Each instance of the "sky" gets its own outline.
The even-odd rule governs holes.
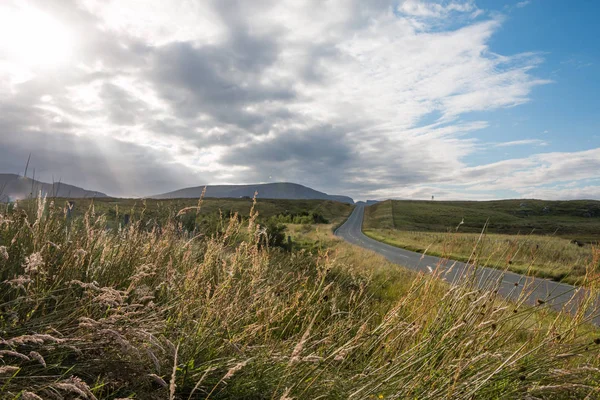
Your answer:
[[[207,184],[295,182],[332,194],[345,194],[357,199],[495,199],[499,198],[600,199],[600,28],[597,22],[600,6],[596,1],[529,0],[521,1],[332,0],[328,1],[271,0],[241,1],[219,0],[45,0],[33,1],[5,0],[0,3],[0,173],[23,173],[29,154],[38,179],[65,182],[116,196],[138,197]]]

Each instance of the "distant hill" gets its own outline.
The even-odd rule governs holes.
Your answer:
[[[40,190],[45,194],[52,197],[81,198],[94,197],[107,197],[107,195],[101,192],[86,190],[79,187],[63,183],[47,183],[20,176],[15,174],[0,174],[0,202],[24,199],[32,195],[36,197]]]
[[[258,194],[258,198],[279,199],[312,199],[331,200],[345,203],[354,204],[353,199],[347,196],[331,195],[321,192],[299,184],[283,182],[283,183],[254,184],[250,185],[207,185],[205,197],[220,198],[229,198],[252,197],[256,191]],[[177,190],[172,192],[151,196],[151,198],[158,199],[191,198],[199,198],[205,186],[198,186]]]

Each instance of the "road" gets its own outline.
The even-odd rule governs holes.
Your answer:
[[[481,287],[489,287],[489,281],[501,282],[498,290],[500,295],[515,301],[523,294],[526,303],[530,305],[551,307],[556,310],[564,309],[570,312],[575,312],[578,301],[585,296],[585,290],[566,284],[560,283],[545,279],[528,277],[516,273],[483,267],[479,267],[475,272],[476,283]],[[443,260],[437,257],[425,255],[389,245],[367,237],[361,231],[365,206],[359,203],[355,208],[346,222],[335,231],[336,235],[355,245],[374,251],[382,255],[392,262],[416,271],[430,273],[438,267],[442,270],[443,279],[451,283],[455,282],[462,278],[465,274],[473,271],[474,267],[461,262]],[[598,312],[594,312],[593,324],[600,325],[600,316]],[[575,301],[568,303],[575,294]],[[596,305],[600,305],[600,299],[596,299]]]

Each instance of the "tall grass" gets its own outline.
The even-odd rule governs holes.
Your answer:
[[[600,335],[585,325],[589,301],[582,304],[582,312],[573,318],[562,314],[553,317],[541,306],[535,309],[509,303],[495,295],[498,282],[489,282],[485,290],[476,290],[467,280],[451,289],[433,275],[416,275],[377,268],[357,268],[354,260],[369,254],[322,250],[316,256],[302,250],[291,254],[267,247],[262,237],[269,234],[257,221],[255,212],[242,222],[235,215],[223,223],[226,228],[210,237],[187,234],[175,217],[160,228],[148,229],[137,222],[119,230],[107,230],[104,215],[96,215],[93,204],[82,219],[69,220],[63,207],[39,198],[35,214],[16,207],[5,209],[0,216],[0,384],[3,398],[130,398],[213,399],[238,398],[256,399],[405,398],[597,398],[600,375]],[[597,295],[597,288],[591,285],[590,296]]]
[[[486,234],[484,240],[480,240],[481,234],[456,232],[429,232],[407,231],[391,229],[368,229],[363,232],[371,238],[388,244],[418,252],[427,251],[427,254],[449,258],[454,260],[465,261],[469,260],[475,247],[479,243],[478,249],[481,253],[481,257],[486,260],[486,265],[502,269],[506,268],[514,272],[542,277],[573,284],[582,284],[593,257],[594,245],[579,246],[566,239],[555,236]]]

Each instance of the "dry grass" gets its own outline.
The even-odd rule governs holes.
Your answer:
[[[486,260],[486,265],[502,269],[506,268],[514,272],[576,284],[581,283],[586,274],[586,268],[592,260],[593,252],[593,246],[578,247],[566,239],[551,236],[531,235],[514,235],[486,234],[478,247],[480,258]],[[391,245],[419,252],[427,251],[428,254],[461,261],[469,260],[481,234],[454,232],[427,232],[405,231],[389,229],[371,229],[364,231],[365,235]]]
[[[582,284],[593,256],[593,244],[572,241],[569,236],[561,237],[559,232],[567,230],[576,236],[578,222],[582,227],[582,235],[589,238],[593,236],[594,226],[598,227],[597,218],[577,217],[579,202],[538,202],[538,210],[528,210],[542,215],[532,215],[527,218],[511,215],[522,210],[516,201],[478,202],[432,202],[386,201],[366,208],[363,232],[371,238],[394,246],[460,261],[470,260],[476,247],[480,259],[488,266],[573,284]],[[533,226],[537,224],[539,228],[536,232],[547,231],[555,234],[532,234]],[[543,205],[552,210],[555,215],[544,215],[541,210]],[[477,245],[481,231],[485,230],[484,240]],[[514,231],[514,234],[502,234],[497,231]],[[534,201],[528,201],[524,204],[532,205]]]
[[[0,246],[5,246],[6,258],[0,251],[0,387],[4,398],[182,398],[222,399],[415,398],[593,398],[598,396],[600,341],[597,331],[585,327],[584,311],[574,319],[560,314],[550,321],[544,308],[512,310],[516,307],[495,296],[495,282],[489,282],[486,290],[475,290],[468,282],[450,289],[433,275],[416,275],[390,265],[371,253],[329,240],[326,229],[314,234],[326,249],[314,255],[307,251],[288,253],[263,247],[259,236],[267,234],[256,222],[253,212],[249,221],[231,217],[222,233],[193,241],[173,220],[159,229],[147,230],[135,222],[121,231],[106,231],[103,217],[91,208],[81,220],[67,220],[63,209],[40,199],[35,221],[20,210],[7,210],[0,216]]]

